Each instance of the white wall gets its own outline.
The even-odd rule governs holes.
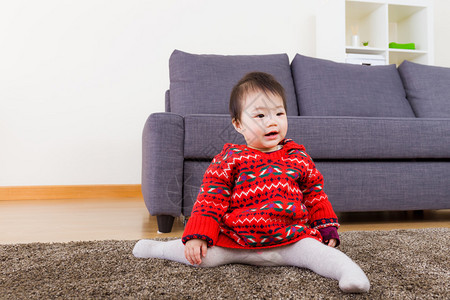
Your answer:
[[[122,0],[15,0],[0,2],[0,186],[103,184],[140,184],[141,160],[141,132],[146,119],[150,113],[164,110],[164,91],[169,88],[168,59],[174,49],[195,53],[243,54],[287,53],[292,59],[296,52],[315,56],[315,0],[289,0],[281,1],[259,0],[246,1]],[[441,18],[435,27],[437,33],[448,33],[450,1],[435,0],[436,16]],[[450,66],[449,43],[436,37],[436,64]]]
[[[436,66],[450,67],[450,37],[449,39],[450,31],[450,1],[446,0],[434,0],[434,29],[435,63]]]

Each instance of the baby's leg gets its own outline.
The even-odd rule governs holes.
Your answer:
[[[270,266],[281,265],[283,262],[282,257],[278,250],[279,249],[269,249],[260,251],[254,250],[232,249],[215,246],[207,249],[206,257],[202,257],[202,263],[198,266],[203,267],[212,267],[232,263],[239,263],[264,266]],[[133,256],[140,258],[158,258],[170,260],[189,265],[190,264],[185,257],[184,250],[184,246],[180,239],[169,241],[166,242],[151,240],[142,240],[138,241],[133,250]]]
[[[284,259],[285,265],[291,265],[309,269],[322,276],[338,280],[341,290],[348,293],[367,292],[370,287],[370,282],[360,267],[346,255],[337,249],[327,246],[312,238],[305,238],[291,245],[286,246],[279,249]]]
[[[165,259],[189,265],[191,265],[185,257],[184,251],[185,247],[180,239],[168,241],[142,240],[138,241],[133,250],[133,256],[140,258],[156,258]],[[208,248],[206,256],[201,258],[203,262],[198,266],[203,267],[213,267],[230,263],[235,262],[235,260],[241,256],[240,253],[236,253],[231,249],[224,248],[215,246],[215,247]]]
[[[137,242],[133,250],[133,256],[140,258],[158,258],[170,260],[186,264],[190,264],[185,257],[184,252],[184,245],[180,239],[168,241],[160,241],[144,239]]]

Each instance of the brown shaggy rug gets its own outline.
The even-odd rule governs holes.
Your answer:
[[[0,299],[52,299],[56,298],[103,299],[198,299],[202,298],[223,299],[430,299],[450,299],[450,262],[449,258],[450,228],[433,229],[347,232],[341,233],[341,244],[340,249],[356,261],[368,275],[372,286],[368,294],[345,294],[340,291],[336,281],[324,278],[308,270],[291,267],[259,267],[244,265],[228,265],[210,269],[200,269],[158,259],[135,259],[131,252],[135,241],[102,241],[59,243],[41,243],[6,245],[0,245]]]

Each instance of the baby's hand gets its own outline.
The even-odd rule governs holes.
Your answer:
[[[188,261],[193,265],[198,265],[202,263],[201,256],[205,257],[207,252],[207,243],[205,240],[199,239],[194,239],[187,241],[185,245],[185,256]]]
[[[337,244],[337,240],[335,239],[331,239],[326,242],[325,243],[329,246],[334,248],[334,246],[335,248]]]

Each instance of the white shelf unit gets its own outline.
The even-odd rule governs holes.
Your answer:
[[[433,45],[433,24],[432,1],[428,0],[387,0],[383,1],[373,0],[345,0],[345,53],[384,55],[386,64],[400,64],[404,59],[424,64],[434,64]],[[403,44],[408,43],[415,43],[415,50],[393,49],[388,47],[390,42]],[[357,34],[361,43],[358,46],[352,45],[352,36]],[[367,47],[361,46],[364,41],[370,42]]]
[[[381,48],[367,47],[358,47],[346,46],[346,53],[363,54],[384,54],[386,50],[385,48]]]

